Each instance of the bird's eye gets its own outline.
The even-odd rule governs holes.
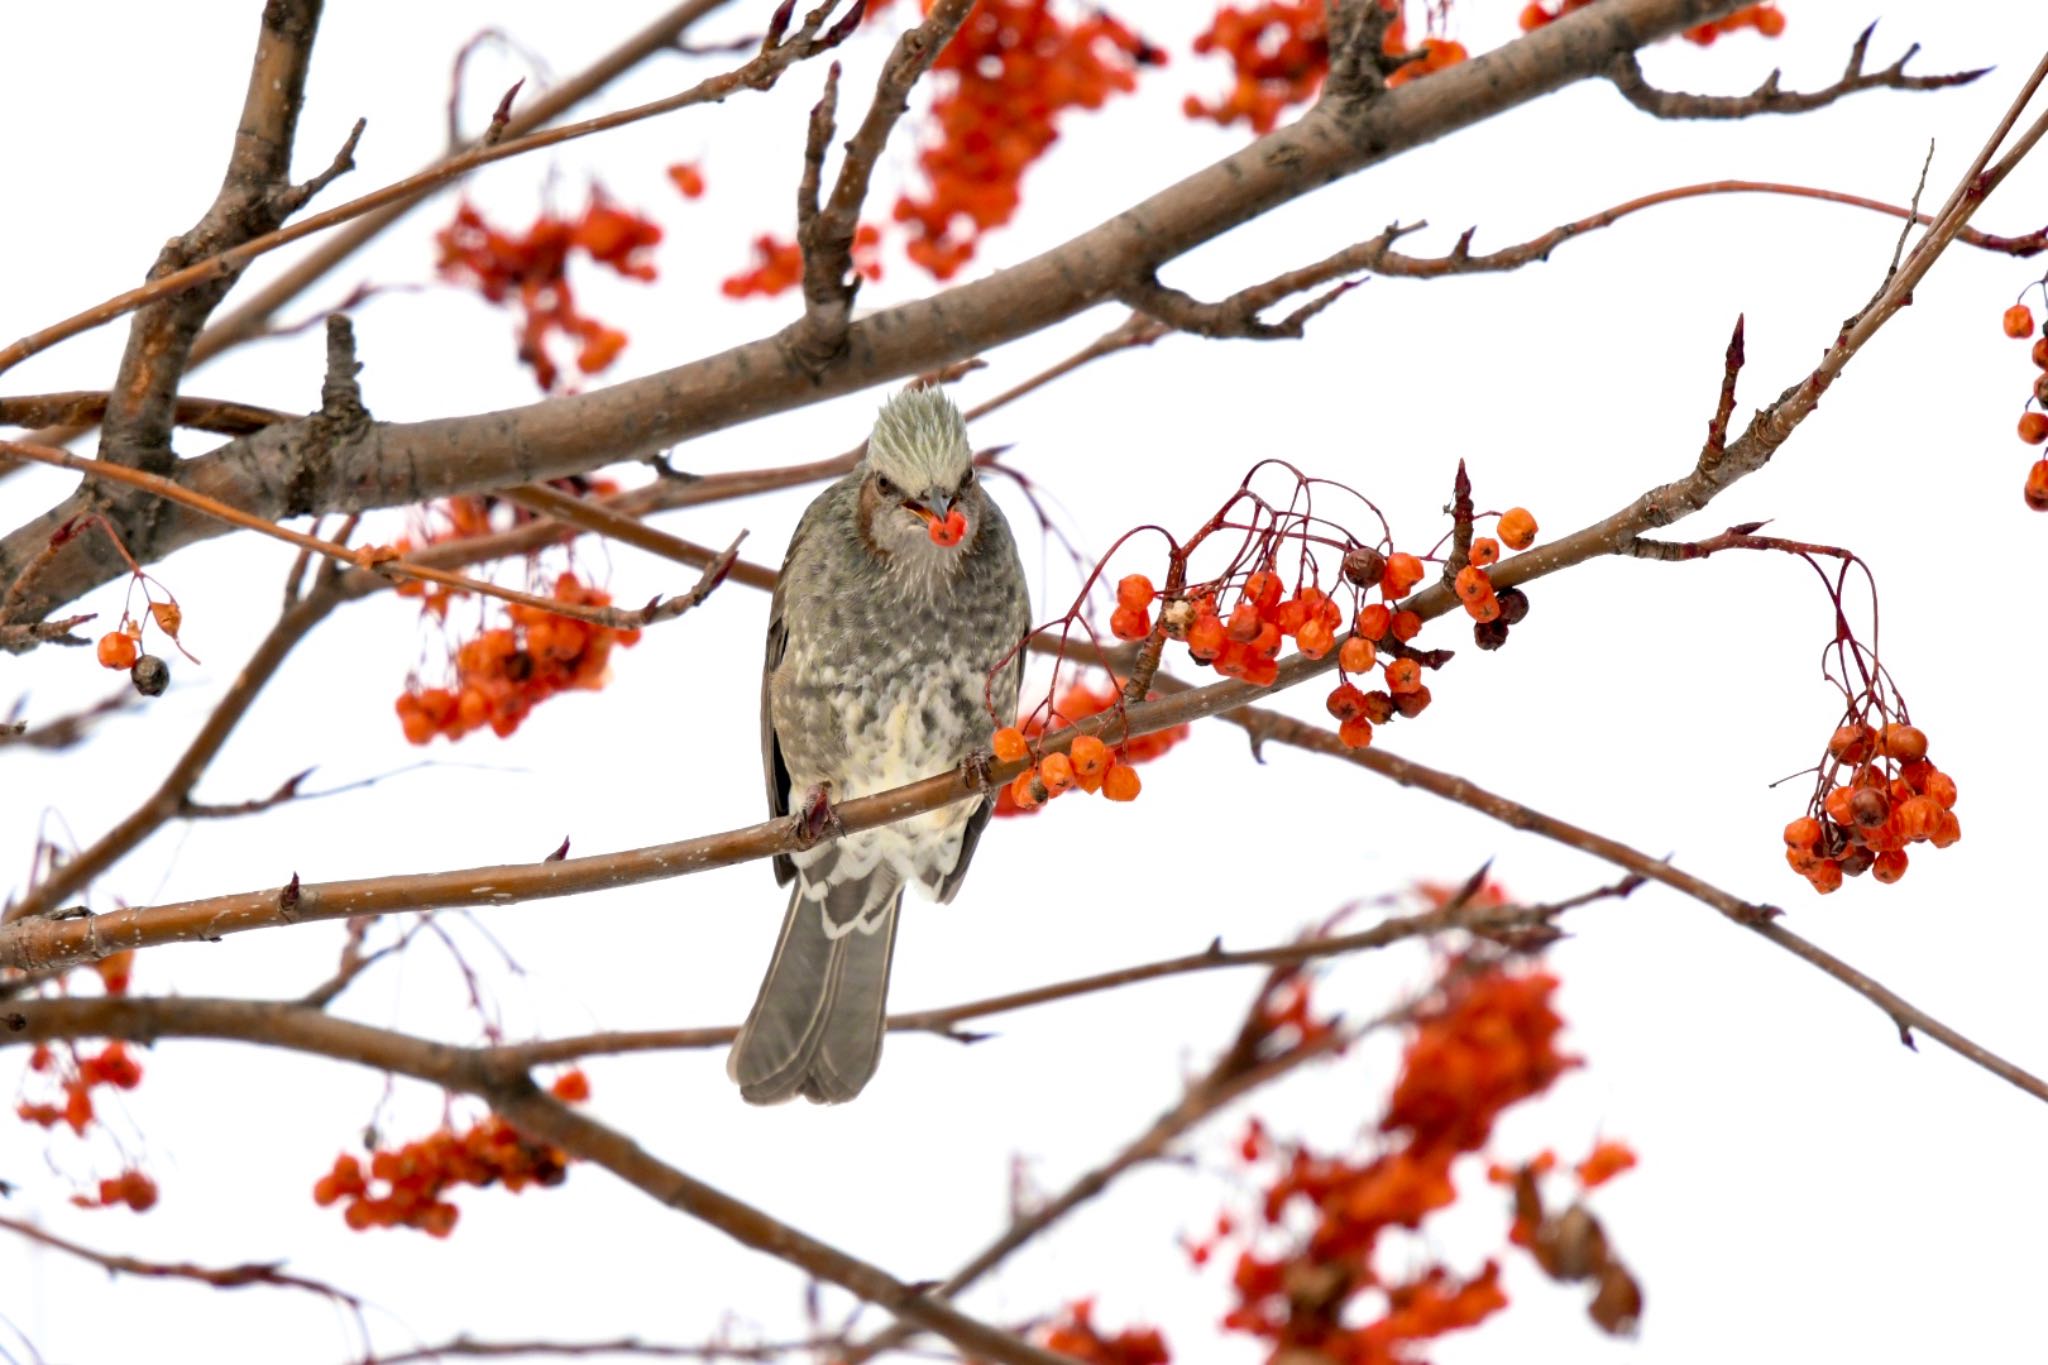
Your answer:
[[[899,495],[899,491],[890,479],[884,476],[877,475],[876,480],[877,491],[882,498],[888,500],[895,500]]]

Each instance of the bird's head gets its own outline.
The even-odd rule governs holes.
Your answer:
[[[978,533],[984,506],[974,472],[964,419],[949,397],[936,386],[903,390],[881,408],[868,444],[860,501],[863,528],[872,547],[884,555],[917,563],[955,557]]]

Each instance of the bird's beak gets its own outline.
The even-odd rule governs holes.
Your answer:
[[[921,500],[906,500],[902,505],[921,518],[926,524],[930,537],[935,544],[949,548],[960,543],[964,537],[967,529],[966,519],[954,505],[954,499],[944,491],[932,490]]]

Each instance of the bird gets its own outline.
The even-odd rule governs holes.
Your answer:
[[[799,816],[952,769],[984,750],[993,729],[1014,724],[1030,608],[1027,583],[1011,529],[977,479],[963,415],[942,389],[914,386],[892,395],[879,410],[860,462],[809,504],[794,533],[772,598],[761,689],[761,740],[769,808],[773,817]],[[907,886],[943,904],[956,895],[993,809],[993,794],[775,857],[776,881],[791,887],[787,912],[757,998],[730,1051],[727,1070],[747,1102],[771,1105],[801,1095],[814,1103],[843,1103],[861,1092],[879,1063],[898,913]]]

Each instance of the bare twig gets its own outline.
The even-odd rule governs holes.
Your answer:
[[[1376,746],[1352,750],[1335,734],[1273,711],[1246,708],[1222,717],[1257,734],[1263,741],[1282,743],[1353,763],[1402,785],[1423,790],[1479,812],[1513,828],[1531,832],[1608,861],[1636,875],[1678,890],[1816,967],[1872,1002],[1889,1016],[1909,1044],[1914,1030],[1936,1039],[1958,1055],[2040,1100],[2048,1101],[2048,1082],[1981,1046],[1854,967],[1779,924],[1777,907],[1749,902],[1636,849],[1487,790],[1464,778],[1399,757]]]
[[[388,205],[409,201],[481,166],[699,104],[721,101],[743,88],[769,89],[787,68],[834,45],[846,35],[836,27],[821,37],[819,31],[839,0],[823,0],[785,40],[767,46],[749,62],[666,98],[575,123],[473,148],[342,205],[194,261],[0,349],[0,372],[71,337],[105,324],[144,305],[234,277],[253,259],[287,244]]]
[[[654,1359],[717,1361],[772,1362],[794,1355],[811,1355],[827,1352],[841,1344],[840,1339],[823,1337],[764,1343],[711,1342],[695,1344],[668,1344],[627,1337],[588,1341],[526,1340],[491,1341],[464,1335],[430,1346],[363,1357],[356,1365],[429,1365],[449,1359],[505,1359],[532,1356],[563,1358],[618,1355]]]
[[[844,348],[852,307],[861,280],[852,265],[852,246],[873,170],[896,124],[907,111],[909,93],[965,19],[974,0],[936,0],[922,22],[902,33],[885,63],[866,117],[849,142],[830,196],[821,206],[819,192],[824,145],[833,132],[838,73],[836,65],[828,76],[825,93],[811,118],[799,202],[798,242],[803,247],[805,314],[787,333],[788,352],[803,371],[816,374]]]
[[[222,1290],[258,1286],[296,1289],[311,1292],[346,1306],[360,1317],[362,1303],[356,1296],[324,1282],[283,1272],[280,1263],[246,1263],[212,1268],[187,1262],[157,1262],[117,1253],[101,1252],[64,1238],[26,1221],[0,1214],[0,1228],[25,1239],[95,1265],[112,1274],[147,1278],[188,1280]]]
[[[63,449],[0,440],[0,454],[78,471],[96,479],[127,485],[193,509],[230,524],[277,539],[341,563],[389,577],[417,579],[618,630],[637,630],[675,617],[702,600],[699,590],[633,610],[591,605],[538,596],[401,557],[396,551],[367,547],[356,550],[284,527],[226,504],[158,475],[78,455]]]
[[[1873,21],[1854,42],[1843,76],[1832,85],[1812,92],[1790,92],[1780,89],[1781,73],[1774,70],[1754,92],[1743,96],[1716,96],[1664,91],[1649,85],[1633,52],[1616,57],[1608,78],[1632,105],[1657,117],[1671,119],[1737,119],[1766,114],[1795,114],[1822,108],[1852,94],[1873,89],[1925,91],[1970,84],[1992,69],[1987,68],[1929,76],[1908,76],[1904,66],[1920,51],[1915,43],[1892,65],[1874,73],[1863,69],[1868,46],[1876,25]]]
[[[1489,938],[1512,938],[1547,928],[1558,915],[1582,901],[1530,906],[1467,906],[1388,918],[1370,928],[1350,934],[1312,936],[1262,948],[1230,950],[1217,941],[1200,951],[935,1009],[897,1013],[888,1018],[887,1027],[894,1032],[923,1032],[960,1041],[976,1041],[985,1035],[962,1032],[959,1026],[970,1021],[1173,976],[1258,966],[1296,966],[1457,930]],[[737,1034],[736,1025],[689,1029],[614,1031],[502,1046],[496,1052],[508,1063],[530,1067],[599,1055],[699,1049],[729,1044]],[[1634,888],[1620,884],[1596,894],[1624,895]]]
[[[316,590],[281,615],[156,790],[90,847],[57,867],[45,881],[29,890],[21,900],[0,913],[0,925],[23,916],[44,915],[85,886],[179,812],[193,788],[245,714],[297,643],[343,599],[329,586]]]

